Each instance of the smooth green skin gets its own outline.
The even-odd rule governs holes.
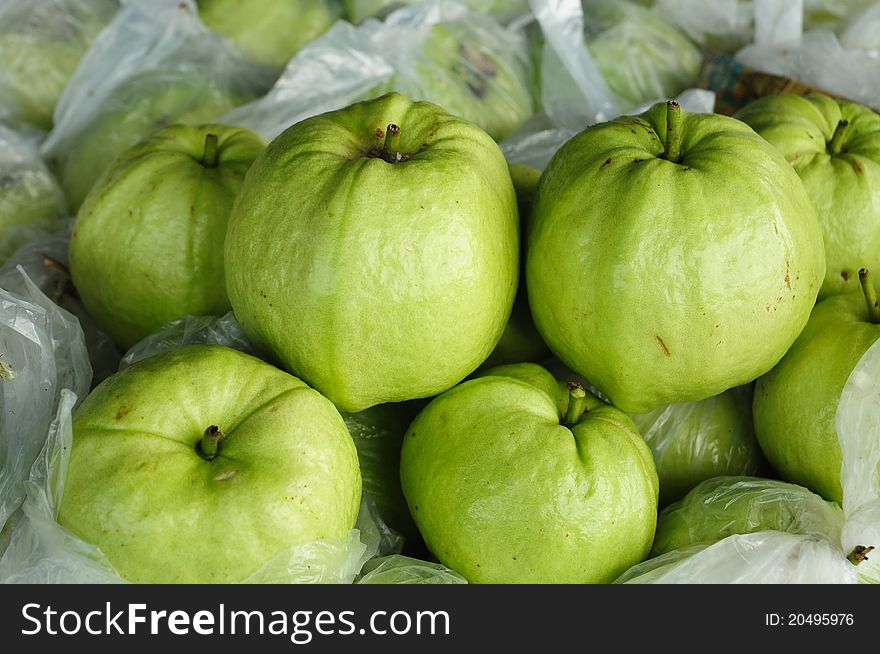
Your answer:
[[[560,424],[567,406],[567,390],[539,365],[526,363],[495,369],[483,377],[465,382],[433,400],[416,418],[404,438],[400,471],[404,494],[425,542],[440,561],[474,583],[609,583],[625,570],[644,559],[650,549],[656,523],[658,484],[650,452],[626,414],[588,394],[593,407],[570,429]]]
[[[101,549],[120,576],[135,583],[230,583],[243,580],[277,555],[294,546],[316,539],[344,540],[355,523],[360,501],[361,483],[356,451],[341,416],[329,401],[301,381],[253,357],[225,347],[200,345],[179,348],[143,360],[105,380],[89,395],[74,415],[72,448],[58,520],[62,526]],[[206,428],[217,425],[224,434],[217,457],[209,462],[200,456],[196,448]]]
[[[87,5],[80,2],[39,2],[30,7],[25,3],[20,3],[20,10],[5,8],[3,19],[10,22],[0,27],[0,87],[4,91],[0,96],[0,120],[12,124],[27,123],[45,130],[51,129],[54,109],[63,90],[85,52],[118,8],[119,0],[94,0]]]
[[[742,122],[717,114],[682,113],[682,155],[678,163],[665,160],[666,104],[660,103],[641,116],[625,117],[590,127],[565,143],[544,171],[536,197],[533,229],[529,236],[526,267],[529,301],[535,323],[548,346],[567,366],[596,385],[619,409],[639,414],[664,405],[704,399],[755,379],[777,363],[805,325],[825,272],[821,231],[802,183],[784,157]]]
[[[849,376],[861,357],[880,336],[880,325],[870,322],[863,292],[859,291],[831,296],[817,304],[804,330],[776,367],[756,381],[753,406],[755,431],[759,443],[769,462],[782,478],[808,488],[829,500],[842,502],[842,491],[840,481],[842,457],[835,421],[840,397]]]
[[[823,231],[827,269],[818,299],[837,293],[844,293],[859,289],[858,271],[862,267],[880,271],[880,116],[865,106],[821,96],[804,97],[791,95],[766,96],[751,103],[738,112],[737,117],[751,126],[782,153],[799,174],[815,208]],[[839,151],[833,153],[830,142],[840,120],[850,121]]]
[[[542,171],[524,164],[510,164],[509,170],[516,194],[520,221],[521,246],[519,283],[510,318],[498,344],[480,368],[527,361],[538,362],[550,356],[550,352],[537,330],[532,319],[526,290],[524,265],[525,257],[524,249],[531,219],[533,200]]]
[[[695,488],[681,501],[669,506],[661,512],[651,553],[652,557],[694,544],[715,542],[734,534],[746,534],[769,530],[796,534],[829,536],[835,529],[838,533],[844,522],[844,516],[840,507],[799,486],[781,481],[742,476],[721,476],[703,482]]]
[[[503,154],[486,133],[429,103],[412,102],[400,94],[391,94],[302,121],[284,132],[257,158],[234,205],[226,240],[226,284],[234,313],[250,338],[347,412],[357,412],[377,404],[433,396],[453,386],[483,362],[499,340],[511,310],[518,277],[518,218],[515,195]],[[368,154],[381,152],[387,125],[400,125],[400,151],[413,156],[396,164]]]
[[[275,67],[284,67],[300,49],[329,29],[339,16],[333,4],[327,0],[261,0],[258,7],[240,0],[197,0],[200,18],[212,30],[234,41],[242,51],[254,60]]]
[[[414,4],[422,0],[344,0],[345,15],[349,21],[356,24],[372,16],[383,15],[403,6]],[[485,14],[489,14],[499,19],[509,19],[529,11],[527,0],[465,0],[465,4],[473,11]]]
[[[131,79],[114,92],[89,124],[60,151],[48,159],[49,166],[57,175],[68,200],[71,211],[76,212],[93,186],[107,169],[127,150],[160,128],[173,124],[197,125],[206,123],[250,98],[244,92],[228,90],[210,79],[202,79],[190,73],[181,75],[148,72]]]
[[[696,82],[702,58],[699,48],[682,32],[659,13],[621,0],[584,0],[584,20],[588,49],[619,105],[626,110],[661,98],[673,97]]]
[[[754,435],[751,406],[752,398],[751,388],[740,387],[700,401],[660,407],[648,413],[629,415],[651,449],[660,484],[660,507],[665,506],[680,499],[704,480],[723,475],[755,475],[764,459]]]
[[[124,153],[94,187],[78,213],[70,243],[70,268],[74,284],[91,317],[125,350],[171,320],[187,315],[223,315],[231,309],[225,288],[224,243],[231,207],[250,166],[266,144],[261,136],[244,129],[214,124],[196,127],[181,125],[167,126]],[[207,135],[214,134],[218,139],[216,167],[203,160]]]
[[[511,134],[534,113],[535,105],[529,85],[529,77],[523,53],[515,51],[496,52],[491,45],[484,45],[485,35],[480,25],[473,26],[465,21],[452,21],[435,25],[428,34],[421,47],[415,69],[422,76],[416,81],[421,98],[439,104],[447,111],[477,125],[498,141]]]
[[[380,515],[386,524],[404,537],[408,545],[418,538],[418,533],[405,501],[400,484],[399,472],[400,462],[400,450],[405,432],[418,412],[424,405],[423,400],[403,403],[378,405],[357,413],[346,413],[342,414],[357,449],[362,481],[363,492],[375,501]]]

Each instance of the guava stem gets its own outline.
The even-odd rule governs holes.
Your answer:
[[[677,101],[670,99],[667,103],[666,126],[666,137],[664,158],[674,163],[678,163],[681,156],[682,136],[682,111]]]
[[[397,162],[401,160],[400,149],[400,127],[394,123],[387,125],[384,144],[385,160],[391,163]]]
[[[858,565],[862,562],[868,560],[868,554],[875,548],[872,546],[867,546],[857,545],[847,557],[848,560],[854,565]]]
[[[869,318],[873,324],[880,324],[880,302],[878,302],[878,296],[872,281],[871,275],[867,268],[863,268],[859,270],[859,278],[866,302]]]
[[[218,455],[220,442],[224,435],[218,426],[212,425],[206,429],[199,444],[199,454],[205,459],[209,461],[213,460]]]
[[[216,168],[219,160],[218,139],[217,134],[210,133],[205,135],[204,151],[203,156],[201,161],[202,165],[208,168]]]
[[[849,120],[840,120],[837,125],[828,146],[829,150],[832,155],[840,153],[843,145],[844,140],[849,129]]]

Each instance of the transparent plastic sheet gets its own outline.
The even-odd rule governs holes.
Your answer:
[[[877,0],[803,0],[804,8],[804,28],[808,30],[815,29],[838,30],[844,25],[848,18]]]
[[[654,550],[680,546],[630,569],[616,581],[629,583],[880,583],[880,503],[880,340],[865,352],[852,372],[841,395],[836,420],[842,453],[841,481],[844,491],[842,509],[802,488],[781,482],[731,478],[706,481],[682,501],[662,513]],[[726,535],[732,531],[743,532],[766,525],[774,527],[770,530]],[[854,564],[867,547],[866,559]]]
[[[42,146],[42,154],[58,177],[72,209],[76,209],[102,172],[126,149],[159,127],[173,122],[196,123],[209,122],[235,106],[251,100],[268,90],[276,76],[274,69],[244,60],[230,48],[226,39],[210,31],[197,17],[194,0],[127,0],[108,27],[103,31],[83,58],[61,97],[54,115],[55,125]]]
[[[880,3],[875,3],[852,16],[841,33],[839,39],[842,46],[848,50],[859,50],[876,59],[880,59]]]
[[[415,4],[423,0],[343,0],[346,18],[351,22],[357,24],[368,18],[375,17],[381,17],[402,6]],[[505,23],[518,17],[528,12],[528,0],[460,0],[471,10],[475,12],[490,15],[500,21]]]
[[[60,225],[66,213],[66,201],[60,187],[42,160],[36,142],[0,124],[0,266],[15,251],[41,230],[50,230]]]
[[[49,428],[57,413],[62,390],[70,389],[82,398],[88,390],[92,373],[86,353],[83,333],[76,318],[47,298],[29,278],[21,267],[7,277],[18,276],[18,284],[0,285],[0,466],[0,530],[24,500],[26,483],[31,467],[44,445]]]
[[[0,5],[0,122],[17,127],[26,125],[45,131],[51,128],[54,108],[77,64],[99,33],[117,11],[120,4],[119,0],[4,0]]]
[[[271,139],[293,124],[306,118],[393,90],[406,94],[413,98],[436,102],[449,111],[477,124],[497,139],[510,134],[534,112],[533,83],[526,37],[519,31],[502,27],[489,16],[468,12],[464,6],[450,1],[436,0],[394,11],[382,23],[371,18],[356,27],[341,20],[323,36],[309,44],[293,58],[273,88],[262,98],[224,114],[220,121],[249,128]]]
[[[401,555],[396,554],[385,557],[378,557],[366,563],[356,584],[439,584],[446,585],[467,583],[466,579],[454,571],[441,564],[424,561]]]
[[[741,387],[701,401],[669,405],[645,414],[629,414],[651,449],[660,482],[660,507],[680,499],[701,481],[722,475],[755,475],[762,461],[762,455],[753,431],[751,405],[751,388]]]
[[[4,264],[0,265],[0,287],[15,292],[22,292],[26,286],[18,270],[19,266],[26,272],[29,280],[53,302],[76,317],[84,333],[88,356],[92,369],[92,386],[98,383],[117,370],[121,354],[112,341],[95,323],[79,299],[72,285],[68,268],[68,250],[72,220],[67,225],[52,234],[29,227],[22,235],[27,244],[15,251]]]
[[[750,0],[656,0],[652,3],[656,10],[676,24],[692,39],[705,50],[720,51],[729,51],[743,46],[752,41],[754,37],[754,3]]]

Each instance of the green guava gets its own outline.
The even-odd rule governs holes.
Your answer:
[[[585,391],[580,384],[560,382],[538,364],[524,363],[491,369],[483,376],[464,382],[431,401],[418,415],[406,433],[401,455],[401,479],[403,491],[420,532],[435,557],[473,583],[608,583],[646,557],[651,545],[657,518],[658,482],[650,452],[629,417]]]
[[[570,368],[590,381],[620,409],[641,414],[660,406],[704,399],[753,380],[777,364],[806,324],[825,273],[822,233],[803,184],[782,155],[741,121],[717,114],[687,114],[673,101],[658,104],[641,116],[626,116],[589,127],[562,146],[545,169],[537,193],[527,250],[526,279],[533,319],[547,346]]]
[[[195,345],[174,349],[140,361],[104,381],[90,393],[74,415],[72,444],[58,520],[61,525],[87,542],[97,545],[121,577],[135,583],[233,583],[244,579],[293,546],[319,539],[344,541],[355,524],[360,502],[361,484],[356,451],[340,414],[326,398],[291,376],[254,357],[223,346]]]
[[[163,128],[125,152],[96,184],[78,212],[70,245],[70,268],[74,284],[91,317],[125,350],[169,321],[187,315],[222,315],[230,311],[223,264],[224,240],[232,204],[253,161],[266,145],[261,137],[245,129],[213,124],[196,127],[177,124]]]
[[[823,231],[826,256],[826,274],[818,299],[836,293],[848,292],[859,289],[858,272],[861,267],[880,271],[880,116],[868,107],[819,95],[807,97],[786,94],[765,97],[750,103],[735,115],[748,124],[780,151],[799,174],[815,208]]]
[[[328,397],[343,411],[357,412],[377,404],[433,396],[455,385],[484,361],[499,340],[510,313],[517,285],[519,244],[516,197],[504,157],[487,133],[427,102],[413,102],[397,93],[303,120],[289,128],[267,146],[248,173],[230,219],[225,252],[227,288],[234,313],[251,340]]]

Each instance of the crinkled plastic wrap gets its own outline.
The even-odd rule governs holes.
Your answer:
[[[660,507],[680,499],[700,482],[720,475],[755,475],[762,461],[760,448],[754,436],[751,407],[751,387],[741,387],[701,401],[669,405],[644,414],[629,414],[651,449],[660,482]]]
[[[26,481],[33,465],[45,443],[49,428],[57,413],[62,389],[70,389],[82,398],[88,390],[91,378],[91,369],[86,353],[83,333],[76,318],[47,298],[27,276],[21,267],[5,277],[6,281],[0,288],[0,530],[24,500]]]
[[[880,59],[880,3],[876,3],[852,16],[840,35],[840,42],[846,50],[859,50],[876,59]]]
[[[24,290],[23,279],[18,270],[19,266],[24,270],[32,283],[37,287],[52,301],[76,317],[85,335],[85,342],[92,369],[92,386],[98,383],[117,370],[121,354],[107,334],[97,326],[81,302],[72,284],[68,267],[68,251],[72,221],[53,234],[36,228],[29,228],[20,236],[27,237],[27,244],[16,251],[0,268],[0,288],[20,292]]]
[[[33,237],[35,229],[50,230],[59,226],[66,214],[66,201],[58,184],[41,159],[38,148],[33,141],[0,124],[0,266],[16,250]]]
[[[98,178],[122,152],[158,128],[176,122],[195,124],[209,122],[235,106],[253,99],[270,87],[276,75],[269,67],[244,61],[231,50],[224,38],[212,32],[198,20],[193,0],[128,0],[83,58],[61,97],[55,112],[55,125],[43,145],[42,153],[61,183],[72,210],[76,210]]]
[[[532,73],[525,36],[518,30],[503,28],[489,16],[469,12],[463,5],[441,0],[398,9],[381,22],[371,19],[356,27],[341,20],[323,36],[307,46],[294,57],[271,91],[264,97],[223,115],[221,121],[249,128],[271,139],[288,127],[308,117],[394,90],[416,99],[435,102],[448,111],[475,123],[497,139],[507,136],[533,114],[535,106]]]
[[[82,56],[119,7],[119,0],[4,0],[0,5],[0,122],[15,126],[29,125],[46,131],[51,128],[54,108]]]
[[[386,15],[392,11],[403,6],[415,4],[424,0],[343,0],[345,15],[350,22],[357,24],[368,18]],[[502,22],[506,22],[524,14],[528,12],[528,0],[460,0],[474,12],[491,15]]]
[[[416,559],[402,555],[397,554],[384,557],[377,557],[366,563],[356,584],[423,584],[442,585],[467,584],[466,579],[454,571],[441,564]]]
[[[798,486],[776,481],[728,477],[704,482],[680,502],[662,511],[653,553],[663,553],[630,569],[616,581],[629,583],[880,583],[880,496],[880,340],[864,354],[849,377],[840,399],[836,420],[842,453],[841,482],[843,489],[842,508]]]

